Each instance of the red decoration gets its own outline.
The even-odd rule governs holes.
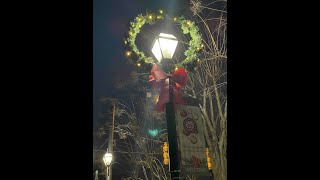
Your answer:
[[[186,118],[185,120],[184,118],[183,125],[183,133],[187,136],[188,136],[192,133],[198,134],[198,131],[197,124],[194,120],[190,118]]]
[[[186,86],[187,82],[187,74],[185,69],[184,68],[180,68],[176,70],[173,74],[167,74],[157,65],[155,64],[154,63],[149,76],[149,81],[153,89],[158,89],[160,90],[159,99],[156,105],[156,111],[160,112],[164,111],[165,106],[166,105],[164,104],[169,102],[169,79],[170,77],[173,82],[173,86],[174,102],[174,110],[176,113],[176,104],[185,104],[186,102],[182,99],[182,95],[180,91],[182,87]]]
[[[184,110],[183,109],[180,113],[180,114],[182,117],[186,117],[187,116],[187,112]]]
[[[201,163],[200,159],[199,159],[192,155],[192,163],[193,167],[198,168],[199,168]]]

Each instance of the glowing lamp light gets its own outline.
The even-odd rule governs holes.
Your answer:
[[[139,63],[137,63],[137,66],[140,67],[142,65]]]
[[[103,160],[105,165],[108,166],[111,164],[112,160],[112,154],[108,152],[104,155]]]
[[[176,49],[178,42],[177,38],[174,36],[170,34],[160,33],[160,34],[155,40],[151,51],[158,61],[161,62],[162,59],[172,59],[174,53]]]

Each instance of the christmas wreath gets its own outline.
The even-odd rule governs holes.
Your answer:
[[[148,63],[154,63],[158,64],[158,61],[151,57],[147,57],[144,52],[140,51],[135,42],[137,36],[140,32],[140,30],[146,23],[151,25],[157,23],[158,20],[166,18],[170,18],[169,16],[164,14],[165,13],[161,10],[157,13],[148,12],[144,15],[140,14],[136,17],[130,22],[130,26],[127,39],[126,38],[124,43],[129,46],[129,50],[125,54],[130,57],[133,51],[136,55],[137,59],[136,60],[136,64],[141,67],[141,62]],[[174,17],[173,20],[176,24],[180,25],[181,29],[184,34],[189,34],[191,38],[188,44],[188,49],[184,53],[185,59],[181,61],[177,64],[175,64],[175,68],[179,68],[181,67],[188,68],[188,64],[189,65],[197,60],[199,61],[197,54],[203,47],[201,34],[199,32],[199,28],[195,24],[195,23],[191,21],[186,19],[182,16],[178,17]]]

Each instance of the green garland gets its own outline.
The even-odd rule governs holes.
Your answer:
[[[159,13],[146,12],[146,15],[139,14],[138,16],[134,18],[134,21],[130,22],[130,26],[128,34],[128,38],[126,38],[125,43],[137,55],[138,59],[137,61],[139,67],[141,64],[138,62],[154,63],[158,64],[158,61],[153,59],[152,57],[147,57],[144,52],[140,51],[137,47],[135,43],[136,38],[139,33],[142,26],[146,24],[150,24],[150,25],[154,24],[159,20],[165,18],[163,17],[170,18],[164,14],[162,10],[159,10]],[[201,36],[199,32],[199,28],[191,21],[186,19],[182,16],[173,18],[174,22],[180,25],[182,30],[184,34],[190,34],[191,39],[189,42],[189,48],[183,54],[187,57],[178,64],[176,64],[176,68],[184,67],[186,68],[197,59],[197,52],[202,49],[203,45],[201,44],[202,40]],[[130,56],[131,52],[128,52],[127,56]]]

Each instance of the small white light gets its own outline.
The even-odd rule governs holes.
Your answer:
[[[112,160],[112,154],[108,152],[104,155],[103,160],[106,166],[109,166],[111,164]]]

